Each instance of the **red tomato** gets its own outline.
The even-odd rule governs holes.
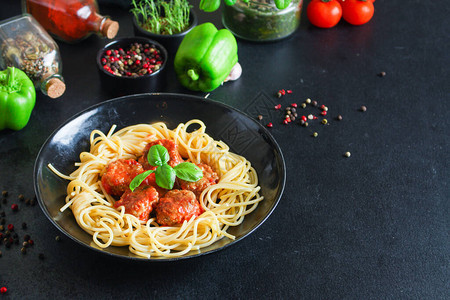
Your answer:
[[[308,4],[307,9],[307,16],[310,22],[314,25],[321,28],[330,28],[336,25],[340,20],[342,16],[342,10],[341,6],[337,0],[313,0]]]
[[[373,16],[374,12],[374,8],[373,4],[371,0],[346,0],[342,2],[342,6],[343,16],[344,20],[353,25],[361,25],[367,23]]]

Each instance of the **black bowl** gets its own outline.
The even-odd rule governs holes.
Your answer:
[[[142,28],[138,23],[135,17],[133,15],[133,22],[134,34],[137,36],[141,36],[149,38],[157,41],[163,45],[168,51],[171,56],[175,54],[185,35],[189,32],[198,24],[198,20],[195,12],[191,8],[190,13],[189,27],[184,31],[180,33],[171,35],[166,35],[153,33]]]
[[[162,73],[165,71],[165,67],[169,58],[167,50],[159,42],[143,37],[127,37],[117,39],[109,43],[97,52],[96,62],[99,71],[102,89],[103,89],[112,97],[116,97],[139,93],[155,92],[163,88],[164,84],[164,78]],[[153,44],[160,52],[161,57],[163,58],[163,62],[159,70],[152,73],[136,77],[122,76],[116,76],[106,71],[101,61],[103,54],[108,50],[128,47],[134,42],[145,44]]]
[[[37,199],[44,213],[59,230],[77,243],[108,255],[136,260],[155,261],[170,261],[188,258],[214,252],[240,241],[251,233],[266,220],[275,208],[281,197],[285,183],[285,163],[279,146],[264,126],[236,109],[223,104],[195,96],[176,94],[142,94],[123,97],[100,103],[77,114],[60,126],[46,141],[38,154],[34,170],[34,182]],[[179,258],[157,258],[145,259],[132,254],[127,247],[109,247],[101,250],[92,241],[92,237],[78,226],[73,215],[69,209],[62,213],[58,210],[64,205],[68,181],[61,179],[46,166],[50,163],[65,175],[75,170],[74,162],[79,161],[80,152],[89,150],[89,135],[92,130],[98,129],[106,133],[113,124],[117,125],[117,130],[130,125],[141,123],[165,122],[169,128],[174,128],[178,125],[194,118],[202,120],[206,125],[206,130],[214,139],[226,142],[234,152],[246,157],[257,171],[262,194],[265,198],[251,214],[247,215],[241,225],[231,228],[227,231],[235,236],[235,240],[224,238],[199,251],[193,251]]]

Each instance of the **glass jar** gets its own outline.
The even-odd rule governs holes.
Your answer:
[[[285,38],[293,33],[298,27],[300,23],[300,17],[303,0],[292,0],[288,7],[281,10],[277,8],[272,0],[250,0],[248,3],[238,0],[233,6],[223,5],[222,20],[225,27],[238,37],[247,40],[259,42],[262,41],[274,41]]]
[[[62,65],[58,46],[55,42],[36,20],[31,15],[26,14],[8,19],[0,23],[0,68],[12,67],[13,66],[24,71],[33,82],[36,88],[38,88],[46,95],[52,98],[56,98],[62,95],[65,90],[65,86],[63,78],[61,75]]]
[[[112,20],[108,17],[98,14],[98,6],[96,0],[22,0],[22,6],[24,11],[30,14],[51,34],[57,38],[69,43],[77,42],[84,39],[94,33],[106,38],[111,39],[115,37],[119,28],[118,22]]]

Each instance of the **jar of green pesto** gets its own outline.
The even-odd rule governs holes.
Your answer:
[[[270,41],[275,41],[286,37],[292,34],[298,27],[300,23],[300,17],[303,0],[292,0],[290,4],[287,8],[281,10],[277,8],[272,0],[251,0],[246,3],[240,0],[238,0],[233,6],[224,5],[222,13],[222,21],[225,27],[235,34],[238,37],[247,40],[259,42]]]

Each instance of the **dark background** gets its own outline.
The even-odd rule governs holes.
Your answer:
[[[379,0],[375,3],[375,15],[367,25],[351,26],[342,21],[334,28],[326,30],[311,27],[303,10],[301,27],[290,38],[274,43],[252,43],[238,40],[239,60],[244,69],[242,77],[236,82],[228,83],[212,92],[210,98],[242,110],[251,116],[264,115],[263,123],[274,122],[272,132],[285,156],[287,168],[286,188],[280,203],[267,221],[250,236],[225,250],[197,258],[171,263],[141,263],[107,257],[77,244],[65,237],[59,242],[55,241],[58,231],[47,219],[38,206],[27,206],[16,197],[21,194],[33,199],[33,165],[41,145],[56,128],[77,112],[111,97],[100,85],[95,62],[96,51],[108,42],[93,36],[73,46],[59,41],[67,90],[61,98],[53,100],[38,92],[36,106],[27,127],[18,132],[0,131],[0,190],[9,190],[8,204],[1,204],[8,223],[14,223],[20,236],[29,233],[36,244],[24,256],[18,245],[8,249],[0,244],[0,285],[8,288],[7,294],[0,295],[2,299],[59,298],[179,298],[233,298],[394,299],[450,299],[449,189],[449,100],[449,19],[450,9],[441,1],[423,1]],[[328,106],[330,126],[313,123],[307,129],[295,124],[281,125],[282,115],[270,107],[276,104],[302,103],[308,97]],[[121,22],[118,37],[133,35],[131,17],[127,8],[107,5],[102,2],[99,11]],[[20,0],[1,0],[0,20],[20,14]],[[157,92],[176,92],[203,95],[183,89],[169,68],[166,86]],[[200,22],[211,21],[221,28],[220,12],[199,14]],[[279,99],[274,96],[279,89],[291,89],[293,93]],[[9,207],[13,203],[19,203],[20,211],[14,214]],[[27,231],[19,228],[24,220],[28,225]],[[334,119],[339,113],[344,117],[340,123]],[[362,105],[368,106],[365,113],[358,111]],[[342,157],[346,151],[351,151],[351,158]],[[38,259],[38,252],[46,255],[44,260]],[[306,114],[318,112],[308,107]],[[314,131],[320,133],[316,139],[311,136]],[[387,72],[385,77],[376,76],[381,72]]]

